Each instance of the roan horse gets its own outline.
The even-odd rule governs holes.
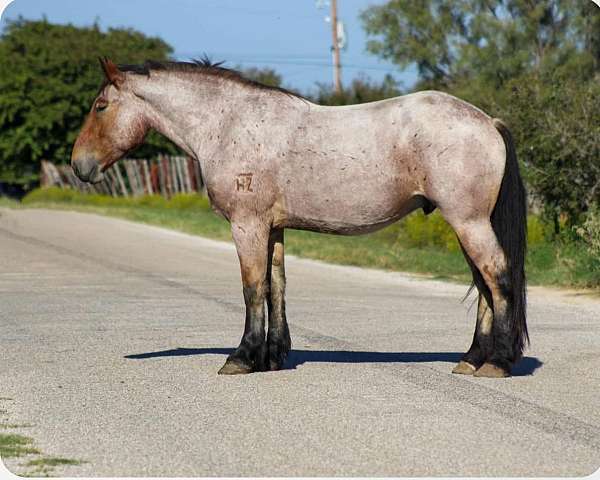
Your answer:
[[[428,91],[361,105],[337,107],[319,106],[285,90],[249,81],[235,72],[206,61],[191,63],[147,63],[141,66],[117,66],[106,58],[100,60],[106,77],[72,151],[72,167],[81,181],[100,182],[106,169],[132,149],[141,144],[150,128],[159,131],[199,162],[212,207],[229,221],[240,262],[246,312],[245,327],[241,342],[218,373],[235,374],[281,369],[292,344],[285,315],[284,228],[348,235],[361,234],[380,229],[419,208],[430,214],[437,207],[456,233],[479,293],[476,329],[471,347],[452,372],[485,377],[508,377],[527,340],[524,262],[526,245],[526,199],[511,135],[505,124],[467,103],[444,93]],[[268,308],[268,329],[265,337],[265,300]]]

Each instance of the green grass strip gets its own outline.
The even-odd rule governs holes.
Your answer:
[[[28,454],[38,454],[39,452],[37,449],[31,446],[33,441],[31,438],[15,434],[0,434],[0,457],[4,458],[13,457],[17,457]]]
[[[286,229],[286,252],[302,257],[320,260],[332,263],[422,274],[437,278],[470,283],[471,274],[463,257],[453,232],[437,211],[428,216],[417,212],[396,223],[372,234],[348,237]],[[128,198],[82,193],[69,189],[49,188],[34,190],[23,201],[23,206],[67,210],[101,214],[168,228],[214,239],[231,241],[230,225],[212,212],[207,198],[194,194],[179,194],[168,200],[158,195]],[[538,217],[531,215],[528,224],[529,247],[526,270],[530,284],[593,288],[600,286],[600,260],[591,256],[581,244],[569,237],[552,239],[551,228]]]
[[[26,463],[26,466],[47,467],[53,467],[63,465],[79,465],[83,463],[82,461],[71,459],[56,457],[44,457],[32,460],[31,460]]]

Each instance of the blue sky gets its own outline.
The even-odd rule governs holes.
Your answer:
[[[101,27],[131,27],[150,35],[159,35],[174,48],[177,59],[185,60],[207,54],[214,60],[227,60],[226,66],[258,67],[269,66],[283,75],[284,84],[304,91],[314,88],[315,82],[332,83],[331,54],[331,27],[325,20],[330,8],[317,9],[315,0],[98,0],[14,0],[2,14],[2,21],[21,15],[28,19],[39,19],[45,14],[50,22],[89,25],[97,20]],[[370,5],[383,2],[379,0],[338,0],[339,16],[345,23],[349,41],[347,49],[342,55],[344,83],[361,74],[365,74],[378,81],[389,72],[407,88],[416,80],[414,71],[400,72],[398,67],[365,53],[366,38],[358,17],[359,13]]]

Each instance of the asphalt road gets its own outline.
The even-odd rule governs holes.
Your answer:
[[[44,454],[86,461],[81,465],[56,468],[55,473],[70,476],[282,476],[389,475],[398,476],[511,475],[582,476],[600,467],[600,301],[583,295],[532,288],[530,295],[530,326],[532,345],[512,379],[487,379],[452,375],[450,371],[470,342],[476,309],[460,301],[466,287],[399,274],[335,266],[293,258],[287,259],[288,313],[294,349],[285,371],[228,377],[215,374],[242,334],[243,306],[237,257],[231,245],[113,219],[70,212],[2,209],[0,217],[0,407],[10,422],[33,425],[17,431],[33,438]],[[21,459],[5,460],[13,472],[23,471]]]

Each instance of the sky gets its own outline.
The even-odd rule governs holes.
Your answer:
[[[2,27],[7,19],[15,19],[20,15],[28,19],[40,19],[44,15],[52,23],[70,23],[80,26],[88,26],[97,21],[103,30],[109,27],[130,27],[152,36],[159,36],[173,47],[176,60],[187,60],[207,54],[213,61],[225,60],[228,67],[271,67],[282,75],[284,85],[306,92],[315,88],[316,82],[331,84],[333,72],[331,66],[331,24],[324,21],[329,14],[329,7],[318,9],[316,0],[51,0],[13,0],[2,14]],[[342,53],[342,79],[345,84],[361,74],[380,81],[386,73],[392,74],[404,87],[411,87],[417,78],[414,70],[402,72],[390,62],[382,61],[366,52],[367,37],[362,29],[359,14],[370,5],[384,2],[380,0],[338,0],[338,16],[345,23],[349,46]]]

